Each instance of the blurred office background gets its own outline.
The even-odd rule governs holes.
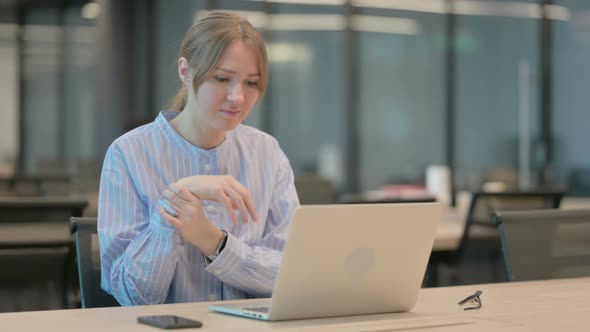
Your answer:
[[[179,86],[175,65],[178,44],[189,25],[204,11],[215,9],[235,10],[247,17],[265,34],[271,57],[271,87],[267,96],[245,122],[277,136],[298,175],[314,171],[334,182],[339,192],[355,193],[379,188],[386,183],[420,183],[425,168],[433,163],[450,166],[456,189],[474,189],[487,180],[518,182],[519,152],[524,153],[530,185],[570,185],[584,191],[590,166],[585,147],[590,132],[583,127],[590,121],[587,87],[590,67],[585,64],[590,48],[590,2],[579,0],[532,1],[500,0],[293,0],[255,1],[142,0],[89,2],[74,0],[2,0],[0,22],[0,82],[3,105],[0,146],[0,168],[3,173],[21,171],[29,173],[66,170],[75,177],[98,167],[108,145],[125,131],[154,119],[158,111],[165,108]]]
[[[271,81],[267,95],[245,122],[275,136],[291,161],[304,202],[337,202],[348,196],[377,191],[391,185],[424,187],[426,168],[431,165],[445,165],[450,172],[453,192],[481,190],[487,184],[506,189],[564,188],[571,195],[590,195],[590,155],[586,144],[590,139],[590,105],[590,2],[586,0],[111,0],[0,0],[0,176],[18,175],[68,179],[66,188],[51,183],[43,184],[42,194],[79,194],[88,199],[87,216],[96,216],[96,196],[102,158],[111,142],[126,131],[153,120],[159,111],[165,108],[180,86],[176,71],[176,52],[186,29],[206,11],[220,9],[236,11],[245,16],[264,34],[270,55]]]

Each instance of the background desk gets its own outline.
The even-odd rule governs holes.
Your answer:
[[[440,223],[439,223],[433,247],[433,251],[452,251],[458,248],[464,230],[465,224],[466,213],[457,209],[448,209],[445,213]]]
[[[407,313],[369,315],[269,323],[243,318],[208,312],[208,303],[199,303],[76,310],[0,314],[0,325],[5,331],[44,332],[83,331],[87,332],[100,331],[117,332],[158,331],[152,327],[136,324],[137,315],[173,314],[199,320],[205,324],[202,329],[186,331],[336,331],[342,332],[357,331],[400,331],[404,330],[436,332],[442,331],[457,332],[490,331],[498,332],[515,331],[588,331],[590,310],[590,278],[533,282],[490,284],[470,286],[422,289],[416,308]],[[457,302],[476,290],[482,290],[483,308],[466,312],[458,309]]]
[[[50,248],[64,246],[68,246],[73,243],[73,238],[69,232],[69,219],[73,216],[78,217],[82,216],[84,208],[89,204],[85,198],[75,197],[0,197],[0,249],[37,248],[41,247]]]
[[[465,197],[457,208],[451,208],[447,210],[442,220],[439,224],[433,247],[433,251],[427,277],[427,285],[434,286],[455,284],[459,281],[453,279],[453,273],[458,273],[457,270],[448,269],[444,263],[448,260],[453,258],[460,244],[461,238],[463,235],[467,214],[467,208],[469,205],[469,198]],[[590,209],[590,198],[568,197],[563,198],[560,209],[564,210],[579,209]],[[479,241],[496,237],[498,233],[495,228],[477,228],[471,230],[470,237]],[[492,272],[498,274],[502,277],[498,281],[502,281],[505,273],[503,264],[495,265],[490,261],[489,267],[485,265],[483,270],[477,270],[476,274],[478,274],[480,279],[482,275],[491,275]],[[439,269],[441,264],[445,265],[442,272],[439,277]],[[467,271],[467,276],[472,276],[474,272]],[[492,282],[486,280],[478,282]],[[479,267],[467,267],[473,269]]]
[[[66,196],[46,196],[44,197],[0,197],[0,266],[2,266],[0,296],[0,311],[16,311],[46,308],[67,308],[70,304],[69,297],[76,273],[74,261],[74,240],[69,231],[69,220],[71,216],[81,216],[88,203],[86,198]],[[55,301],[56,294],[61,294],[60,301]]]
[[[0,195],[4,189],[9,194],[20,194],[38,196],[43,196],[48,195],[51,190],[47,186],[56,185],[64,187],[69,190],[69,187],[72,182],[72,176],[67,173],[26,174],[21,173],[10,175],[0,175]],[[24,193],[22,187],[24,186],[25,188]]]
[[[462,207],[448,209],[441,222],[438,229],[433,248],[433,251],[452,251],[458,248],[464,230],[467,214],[467,202],[465,202]],[[590,198],[566,197],[563,198],[560,209],[566,210],[577,209],[590,209]],[[490,236],[490,231],[474,231],[473,236],[476,237],[480,236],[483,237]],[[495,229],[492,229],[492,233],[495,234]]]
[[[0,197],[0,222],[37,221],[44,221],[51,220],[56,221],[60,220],[68,225],[70,216],[82,216],[84,208],[89,204],[85,197],[71,196],[44,196],[42,197]]]
[[[73,238],[69,231],[69,219],[73,216],[78,217],[82,216],[84,208],[89,204],[85,198],[75,197],[0,197],[0,249],[41,248],[51,248],[69,246],[73,244]]]

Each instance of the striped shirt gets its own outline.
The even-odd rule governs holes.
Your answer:
[[[299,202],[294,185],[294,175],[287,158],[274,138],[254,128],[242,125],[227,133],[225,141],[213,150],[202,150],[181,137],[168,122],[180,113],[172,111],[162,111],[154,122],[135,129],[118,138],[109,148],[104,161],[100,184],[98,215],[98,230],[101,259],[101,286],[123,305],[131,305],[237,299],[270,296],[280,265],[290,223]],[[203,208],[210,222],[228,233],[227,246],[213,262],[207,265],[200,250],[184,240],[175,228],[160,217],[157,206],[161,204],[161,192],[169,185],[185,177],[195,175],[231,175],[249,190],[254,199],[259,221],[235,225],[220,203],[203,200]]]

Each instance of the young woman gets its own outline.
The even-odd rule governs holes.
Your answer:
[[[175,99],[171,110],[161,112],[154,122],[135,129],[118,138],[110,147],[104,161],[100,186],[98,220],[98,231],[101,249],[102,287],[123,305],[128,305],[219,300],[270,296],[279,267],[291,219],[299,203],[290,164],[274,138],[256,129],[241,124],[266,89],[268,81],[268,61],[264,41],[248,21],[234,14],[223,12],[213,12],[191,27],[185,36],[179,51],[178,74],[183,86]]]

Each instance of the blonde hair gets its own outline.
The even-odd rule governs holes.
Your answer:
[[[261,77],[257,83],[262,97],[268,85],[268,58],[266,48],[262,37],[259,32],[255,30],[251,23],[244,18],[234,13],[219,11],[214,11],[202,18],[189,29],[182,40],[178,55],[178,60],[182,57],[186,58],[194,73],[193,84],[195,91],[215,67],[225,50],[235,41],[241,41],[252,48],[257,54],[257,61]],[[183,85],[171,103],[171,110],[182,111],[187,101],[187,88]]]

